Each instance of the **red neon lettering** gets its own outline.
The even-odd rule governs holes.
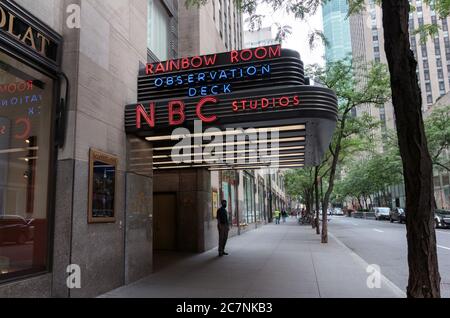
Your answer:
[[[203,63],[202,59],[198,56],[196,56],[191,59],[191,65],[193,68],[197,68],[201,67]]]
[[[238,51],[232,51],[231,54],[231,63],[238,63],[239,61],[239,57],[238,59],[239,53]]]
[[[164,67],[162,63],[159,63],[156,68],[155,72],[157,73],[161,73],[165,72],[165,71]]]
[[[290,101],[289,97],[281,97],[279,101],[280,106],[285,107],[289,106],[290,102]]]
[[[15,123],[16,125],[20,125],[23,124],[24,126],[24,130],[22,134],[16,134],[14,137],[17,139],[24,139],[29,137],[30,132],[31,128],[29,119],[25,118],[18,118]]]
[[[179,60],[175,61],[174,60],[171,60],[168,62],[169,66],[169,70],[171,71],[176,70],[180,70],[180,62]]]
[[[238,112],[239,108],[238,103],[237,101],[233,101],[232,106],[232,108],[234,112]]]
[[[278,45],[274,47],[269,47],[269,56],[272,58],[277,57],[281,57],[281,45]]]
[[[207,97],[200,100],[200,101],[197,105],[196,109],[197,117],[203,121],[201,122],[207,123],[211,123],[217,120],[217,116],[215,116],[207,117],[203,115],[202,110],[203,106],[207,103],[213,103],[217,104],[218,103],[218,99],[214,97]]]
[[[300,102],[299,96],[294,96],[293,99],[293,103],[296,107],[297,106],[301,103]]]
[[[154,74],[153,68],[154,68],[153,64],[147,64],[146,67],[146,73],[147,75]]]
[[[185,106],[183,102],[179,100],[174,100],[176,101],[171,101],[169,104],[169,124],[170,126],[174,126],[183,124],[186,118],[185,115]],[[175,115],[179,117],[179,119],[175,121],[174,117]],[[174,108],[177,107],[176,109]]]
[[[155,110],[154,103],[150,103],[150,116],[147,112],[142,104],[136,106],[136,128],[140,130],[142,126],[141,121],[141,117],[143,116],[146,122],[151,128],[155,128]]]
[[[183,58],[181,62],[181,67],[183,70],[188,69],[189,69],[190,65],[189,60],[188,58]]]
[[[264,47],[260,47],[255,50],[255,57],[258,59],[262,60],[266,58],[267,56],[267,49]],[[259,53],[261,50],[263,54],[262,55],[258,55],[258,51]]]
[[[264,109],[268,108],[270,103],[268,99],[266,98],[262,98],[261,101],[261,108]]]
[[[205,56],[204,59],[207,67],[208,66],[214,65],[216,64],[217,54],[215,54],[211,56]]]
[[[252,59],[252,55],[253,55],[251,50],[247,49],[242,51],[241,52],[241,57],[242,61],[248,61]],[[246,57],[244,56],[245,52],[248,56]]]

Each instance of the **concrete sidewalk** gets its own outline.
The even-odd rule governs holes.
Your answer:
[[[268,225],[258,230],[249,232],[241,236],[230,239],[227,248],[230,255],[219,259],[216,249],[199,255],[188,256],[177,262],[134,284],[110,292],[101,297],[138,298],[309,298],[331,298],[350,297],[355,298],[384,297],[388,298],[404,296],[403,292],[385,278],[381,279],[381,289],[368,289],[367,282],[369,275],[366,271],[368,265],[361,259],[331,235],[329,245],[320,244],[320,237],[308,226],[299,226],[294,220],[288,223],[279,225]]]

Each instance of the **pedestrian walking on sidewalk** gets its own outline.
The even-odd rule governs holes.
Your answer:
[[[288,216],[287,212],[283,209],[281,213],[282,219],[283,219],[283,223],[286,223],[286,220]]]
[[[229,224],[227,208],[227,201],[223,199],[221,208],[218,209],[217,214],[218,223],[219,241],[219,257],[221,257],[229,254],[225,252],[225,247],[228,239],[229,229]]]
[[[281,213],[278,209],[274,211],[275,224],[280,224]]]

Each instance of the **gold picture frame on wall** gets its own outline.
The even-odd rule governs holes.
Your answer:
[[[118,159],[114,156],[94,149],[90,149],[89,158],[89,168],[88,219],[88,224],[103,223],[116,223],[116,211],[115,207],[116,203],[117,173]]]

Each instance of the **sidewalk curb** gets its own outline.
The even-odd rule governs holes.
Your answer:
[[[364,268],[366,268],[370,266],[370,264],[368,263],[348,247],[341,241],[335,236],[331,233],[329,231],[328,235],[339,245],[348,251],[351,256]],[[382,282],[388,287],[392,290],[395,295],[400,298],[406,298],[406,293],[386,277],[381,273],[380,272]]]

